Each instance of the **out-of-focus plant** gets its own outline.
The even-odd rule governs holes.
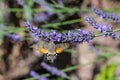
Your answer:
[[[119,63],[112,63],[106,67],[102,69],[101,73],[98,75],[97,80],[117,80],[117,79],[115,75],[118,64]]]
[[[67,72],[71,72],[69,71],[76,70],[78,68],[83,67],[90,64],[95,64],[99,62],[101,62],[107,59],[109,59],[115,56],[118,56],[120,54],[114,51],[110,52],[112,51],[110,50],[109,49],[105,47],[97,46],[97,48],[105,50],[107,52],[105,52],[101,54],[97,54],[101,56],[96,60],[92,61],[91,61],[85,64],[80,64],[66,68],[61,71]],[[107,75],[107,76],[111,77],[109,79],[108,78],[106,79],[107,78],[105,77],[105,79],[104,78],[103,80],[107,80],[107,79],[109,80],[110,79],[111,80],[111,79],[116,80],[117,78],[115,75],[116,70],[118,66],[118,63],[114,62],[109,65],[109,66],[104,68],[98,76],[97,80],[98,78],[98,80],[102,80],[101,77],[103,75],[103,78],[106,74],[104,76],[103,74],[103,72],[104,74],[104,70],[107,70],[107,71],[105,71],[106,72],[107,72]],[[25,79],[26,80],[33,80],[41,78],[41,76],[48,77],[52,75],[48,73],[45,74],[39,75],[38,75],[35,77],[33,77]],[[45,66],[50,69],[50,65],[49,67]],[[109,68],[109,72],[108,73],[108,67]],[[44,63],[43,61],[42,65]]]
[[[41,78],[36,78],[40,75],[38,73],[33,70],[31,72],[30,70],[30,75],[35,78],[41,80],[47,80],[49,79],[43,76],[39,77]]]
[[[46,32],[41,29],[37,27],[32,26],[29,22],[25,22],[25,26],[29,29],[30,32],[33,37],[33,38],[37,38],[38,42],[40,39],[44,40],[49,41],[62,43],[63,42],[70,42],[68,43],[72,42],[76,42],[81,43],[84,41],[90,42],[90,41],[96,37],[101,36],[102,36],[102,35],[106,37],[109,36],[113,38],[113,39],[117,39],[120,38],[119,34],[115,33],[118,31],[120,31],[120,30],[114,31],[111,25],[105,24],[101,24],[95,21],[94,18],[93,18],[89,16],[87,17],[86,18],[86,19],[90,25],[91,25],[95,28],[103,34],[101,34],[97,36],[93,34],[95,33],[91,32],[89,33],[86,31],[82,31],[82,32],[81,34],[81,30],[78,30],[73,32],[69,31],[66,33],[60,33],[54,30],[50,31],[51,32]],[[113,75],[115,71],[116,65],[115,66],[111,66],[113,67],[109,69],[110,73],[108,74],[107,73],[108,79],[113,78]],[[107,58],[113,56],[113,54],[109,55],[111,54],[107,54],[103,56],[101,54],[101,56],[105,58],[105,57]],[[113,74],[110,74],[111,72],[111,71],[113,71],[112,73],[113,73]],[[105,70],[107,69],[103,70],[103,71],[107,71]],[[79,66],[74,67],[76,68]],[[116,17],[118,17],[117,15]]]
[[[103,24],[98,22],[94,20],[94,18],[90,16],[86,17],[86,19],[87,22],[101,33],[99,34],[97,34],[90,30],[84,30],[80,29],[72,30],[67,31],[63,30],[60,31],[54,30],[55,29],[60,29],[60,26],[63,26],[72,24],[80,22],[85,20],[85,19],[81,18],[79,20],[79,16],[77,19],[69,20],[69,19],[66,21],[67,18],[75,14],[86,12],[91,12],[91,10],[89,9],[80,9],[77,7],[68,7],[64,5],[65,1],[63,0],[52,0],[52,3],[48,2],[50,1],[42,0],[21,0],[17,0],[18,4],[21,5],[22,8],[11,8],[5,9],[11,12],[23,12],[24,20],[30,21],[30,23],[26,22],[26,27],[29,29],[30,33],[34,39],[35,40],[40,41],[41,39],[46,41],[51,41],[57,43],[66,43],[64,42],[71,43],[71,42],[74,43],[80,44],[78,43],[86,42],[90,43],[93,39],[100,36],[111,37],[114,39],[119,39],[120,37],[119,33],[116,33],[120,31],[120,30],[113,30],[113,28],[111,25],[107,24]],[[45,69],[51,73],[49,74],[48,73],[46,74],[40,75],[36,72],[32,70],[31,72],[30,70],[30,76],[31,74],[32,78],[28,78],[25,80],[33,80],[37,79],[41,80],[47,80],[46,76],[47,77],[51,76],[51,74],[54,75],[60,76],[61,77],[57,79],[59,80],[65,78],[69,79],[65,72],[68,72],[74,70],[78,68],[89,64],[93,64],[103,60],[106,58],[108,59],[112,57],[117,55],[116,53],[111,51],[112,52],[102,55],[104,54],[98,54],[103,58],[98,58],[98,60],[93,61],[83,65],[78,65],[72,66],[62,70],[63,71],[60,70],[56,67],[51,66],[45,63],[41,63],[41,66]],[[12,41],[16,41],[15,42],[19,41],[23,41],[24,39],[16,33],[18,33],[26,31],[28,31],[24,28],[7,27],[8,23],[7,26],[4,21],[4,11],[1,6],[0,8],[1,9],[0,16],[0,37],[1,39],[4,35],[5,36],[12,39]],[[115,78],[115,72],[118,65],[119,64],[114,63],[110,65],[109,66],[109,67],[104,68],[102,72],[99,74],[98,79],[99,80],[104,80],[109,79],[111,80]],[[92,9],[96,14],[104,19],[109,19],[114,20],[119,23],[120,19],[120,16],[116,14],[112,13],[109,13],[94,7]],[[38,24],[40,28],[32,26],[32,23]],[[55,19],[50,18],[54,15],[57,15],[57,18]],[[0,0],[0,5],[2,5],[1,3],[5,0]],[[95,50],[97,53],[97,50],[92,46],[91,48]],[[34,6],[34,4],[37,4],[37,7]],[[53,29],[51,31],[50,29],[51,28],[55,28]],[[8,57],[6,61],[10,59]],[[43,21],[43,23],[45,24],[41,25]],[[21,60],[20,64],[22,62]]]

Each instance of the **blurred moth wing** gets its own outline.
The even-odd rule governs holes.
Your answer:
[[[46,59],[51,62],[52,62],[56,59],[57,55],[57,54],[61,53],[70,46],[69,45],[68,43],[56,43],[52,42],[48,41],[50,42],[46,41],[39,41],[39,42],[33,45],[32,46],[33,49],[36,56],[40,56],[44,55],[44,59]]]
[[[58,53],[58,54],[63,52],[65,49],[69,48],[70,44],[69,46],[69,43],[58,43],[60,44],[56,44],[56,53]]]
[[[43,46],[44,42],[42,41],[40,42],[38,42],[32,45],[31,48],[33,48],[33,51],[35,55],[40,57],[44,54],[40,53],[39,49],[43,48]]]

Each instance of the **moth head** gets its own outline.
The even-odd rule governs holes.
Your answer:
[[[52,62],[54,62],[55,58],[56,60],[57,54],[46,54],[44,58],[49,61]]]

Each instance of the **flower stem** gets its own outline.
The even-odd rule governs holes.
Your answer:
[[[93,37],[98,37],[104,35],[103,33],[99,34],[98,34]],[[120,32],[120,29],[116,29],[118,30],[114,30],[114,32]]]

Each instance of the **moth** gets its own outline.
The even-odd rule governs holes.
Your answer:
[[[37,42],[37,43],[32,45],[33,50],[34,48],[35,54],[39,56],[44,55],[44,58],[49,61],[52,62],[54,62],[55,58],[56,60],[57,54],[58,54],[62,53],[65,49],[69,48],[70,44],[69,46],[69,43],[56,43],[49,41],[41,41]]]

